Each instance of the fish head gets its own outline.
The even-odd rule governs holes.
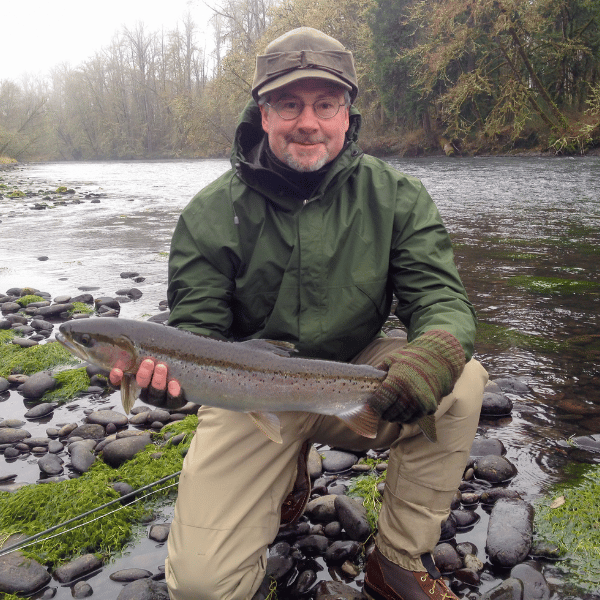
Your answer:
[[[112,319],[95,319],[91,318],[65,322],[60,325],[56,338],[66,349],[79,358],[108,371],[115,367],[119,368],[125,373],[132,373],[136,371],[138,359],[136,348],[132,341],[123,333],[115,323],[111,323]]]

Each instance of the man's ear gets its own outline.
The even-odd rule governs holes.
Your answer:
[[[269,108],[263,104],[258,106],[261,112],[261,119],[262,127],[266,134],[267,132],[268,134],[268,122]]]

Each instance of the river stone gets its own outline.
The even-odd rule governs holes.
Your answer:
[[[109,578],[114,581],[119,582],[129,582],[136,581],[140,579],[152,577],[153,573],[144,569],[136,568],[130,568],[126,569],[120,570],[114,573],[110,574]]]
[[[324,471],[332,473],[339,473],[350,469],[354,464],[358,462],[358,457],[355,455],[347,452],[332,450],[322,452],[322,465]]]
[[[63,451],[64,447],[64,446],[60,441],[56,440],[50,440],[48,444],[48,452],[53,454],[57,454]]]
[[[25,413],[24,417],[28,419],[38,419],[43,418],[53,412],[58,405],[58,403],[54,402],[48,403],[42,403],[38,404],[30,409]],[[53,378],[49,378],[52,379],[56,385],[56,380]],[[32,379],[31,377],[27,384]]]
[[[55,389],[58,385],[57,380],[49,375],[47,372],[42,371],[34,374],[29,377],[25,383],[18,387],[18,392],[26,398],[31,399],[38,399],[46,392]]]
[[[22,307],[18,303],[12,302],[5,302],[0,305],[0,309],[3,314],[5,315],[18,312]]]
[[[4,455],[5,459],[10,459],[17,458],[21,453],[19,449],[13,447],[9,447],[4,450]]]
[[[470,453],[470,457],[477,457],[477,458],[490,455],[503,456],[506,452],[504,444],[499,439],[482,437],[475,439],[472,445]]]
[[[36,318],[32,320],[30,324],[32,328],[36,329],[37,330],[49,331],[53,330],[54,326],[53,324],[45,320]]]
[[[0,393],[4,392],[9,389],[10,385],[9,381],[3,377],[0,377]]]
[[[488,526],[486,548],[491,563],[506,568],[510,568],[525,560],[531,548],[533,533],[533,524],[534,510],[532,506],[522,500],[505,498],[497,501],[492,510]]]
[[[118,439],[106,445],[102,451],[102,455],[105,462],[114,468],[118,467],[135,456],[138,452],[144,449],[147,445],[151,443],[151,439],[149,435],[142,435],[123,438]]]
[[[51,577],[45,568],[33,559],[27,558],[18,552],[13,552],[0,558],[0,591],[9,594],[20,594],[29,595],[45,585],[50,581]]]
[[[451,512],[456,522],[457,531],[463,531],[474,526],[480,519],[480,516],[475,511],[466,509],[456,509]]]
[[[321,522],[329,522],[337,520],[337,512],[335,506],[335,499],[338,497],[334,495],[325,495],[310,501],[307,505],[305,511],[312,521]]]
[[[433,555],[435,564],[441,573],[450,573],[464,567],[463,561],[454,547],[448,543],[440,543],[434,548]]]
[[[162,523],[160,524],[155,524],[151,527],[148,535],[150,539],[160,543],[163,543],[167,541],[170,530],[171,524],[169,523]]]
[[[17,429],[21,427],[27,423],[18,419],[7,419],[1,422],[0,423],[0,428],[6,427],[7,428],[13,428]]]
[[[84,576],[102,567],[102,561],[93,554],[87,554],[77,558],[70,562],[57,568],[54,572],[54,575],[60,583],[67,583]]]
[[[507,498],[522,499],[518,491],[513,489],[501,488],[493,488],[482,492],[480,498],[481,503],[488,506],[496,503],[499,499],[503,498]]]
[[[12,325],[10,321],[6,319],[0,319],[0,330],[6,330],[11,329],[11,325]],[[0,300],[1,302],[1,298]]]
[[[12,344],[17,345],[23,348],[28,348],[33,347],[38,345],[38,342],[34,340],[18,337],[11,339]]]
[[[104,428],[100,425],[96,424],[87,423],[77,427],[68,435],[69,439],[75,437],[80,437],[84,439],[91,439],[96,440],[101,439],[105,436],[105,432]]]
[[[95,462],[96,458],[92,451],[84,445],[80,444],[75,444],[71,451],[70,448],[71,464],[72,468],[79,473],[85,473],[92,465]]]
[[[31,437],[31,434],[25,430],[8,427],[0,428],[0,444],[13,444],[21,441],[27,438]]]
[[[367,511],[361,502],[347,496],[339,495],[335,495],[334,505],[339,520],[350,539],[363,542],[371,535],[372,530],[367,517]]]
[[[522,381],[518,379],[508,377],[510,378],[500,378],[493,381],[502,391],[515,394],[523,394],[528,393],[531,391],[528,385]]]
[[[170,414],[167,410],[159,409],[155,409],[146,413],[146,418],[148,423],[158,422],[162,424],[168,423],[170,420]]]
[[[44,447],[44,450],[46,450],[49,442],[50,442],[50,438],[36,437],[32,437],[24,440],[24,444],[25,443],[31,448],[40,447]]]
[[[98,424],[105,427],[110,424],[113,424],[118,427],[122,427],[128,425],[128,419],[126,415],[112,410],[99,410],[91,413],[87,416],[88,423]]]
[[[38,466],[41,472],[47,475],[53,476],[61,474],[63,471],[63,461],[57,456],[53,454],[47,454],[38,460]]]
[[[169,595],[167,585],[163,582],[158,582],[148,578],[143,579],[139,579],[125,586],[118,595],[117,600],[169,600]]]
[[[316,581],[317,579],[317,575],[315,571],[311,569],[306,569],[301,572],[294,583],[291,589],[291,593],[294,598],[306,596]]]
[[[486,417],[499,417],[509,415],[513,408],[513,403],[508,397],[501,393],[500,394],[487,392],[483,396],[483,401],[481,411],[481,416]]]
[[[74,309],[73,303],[59,303],[37,309],[36,316],[39,317],[48,317],[52,318],[59,317],[64,313],[66,313]]]
[[[265,577],[272,578],[278,583],[280,583],[284,581],[286,577],[294,567],[295,563],[294,559],[290,556],[283,556],[275,555],[268,557],[266,567]]]
[[[498,586],[487,592],[480,597],[480,600],[523,600],[523,584],[520,580],[513,578],[508,578]]]
[[[68,436],[77,428],[77,424],[75,423],[68,423],[70,424],[61,425],[58,431],[58,436],[59,438],[63,438]]]
[[[312,534],[298,539],[294,544],[293,547],[299,549],[303,554],[321,556],[325,553],[329,545],[329,540],[325,536]]]
[[[509,461],[505,458],[501,456],[490,455],[478,458],[475,465],[475,475],[480,479],[493,483],[500,483],[505,482],[513,478],[517,473],[516,467]]]
[[[523,597],[539,600],[548,600],[551,596],[551,592],[547,582],[542,572],[540,564],[534,561],[527,561],[516,566],[510,571],[510,577],[521,580],[523,584]]]
[[[316,587],[315,600],[364,600],[365,597],[362,592],[343,583],[335,581],[321,581]]]
[[[85,581],[80,581],[75,583],[71,589],[71,593],[73,598],[83,598],[91,596],[93,594],[93,590],[89,583]]]
[[[341,564],[348,560],[354,559],[360,551],[362,547],[360,542],[352,540],[336,540],[327,549],[325,553],[325,561],[329,564]]]

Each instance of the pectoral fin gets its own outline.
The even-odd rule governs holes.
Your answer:
[[[124,374],[121,383],[121,388],[120,386],[122,405],[125,412],[128,415],[139,394],[140,388],[137,383],[135,377],[131,375]]]
[[[249,415],[257,426],[268,438],[275,442],[280,444],[282,443],[280,422],[277,416],[273,413],[257,412],[250,412]]]
[[[433,443],[437,442],[437,432],[436,428],[435,419],[433,415],[428,415],[421,418],[417,423],[425,436],[429,441]]]
[[[342,421],[353,431],[358,434],[368,438],[375,438],[378,430],[379,416],[368,404],[366,404],[335,415]]]

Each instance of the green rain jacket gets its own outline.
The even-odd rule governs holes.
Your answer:
[[[462,343],[468,361],[472,355],[475,329],[475,316],[454,263],[450,239],[435,205],[420,181],[400,173],[384,162],[363,153],[357,145],[361,115],[352,107],[346,145],[312,195],[300,200],[281,176],[261,166],[252,153],[263,136],[259,109],[252,100],[245,109],[237,129],[232,155],[233,168],[197,194],[182,212],[173,236],[169,262],[169,324],[200,334],[230,340],[261,338],[293,342],[301,356],[348,361],[379,335],[389,314],[394,294],[398,301],[395,314],[407,328],[409,341],[429,329],[446,329]]]

